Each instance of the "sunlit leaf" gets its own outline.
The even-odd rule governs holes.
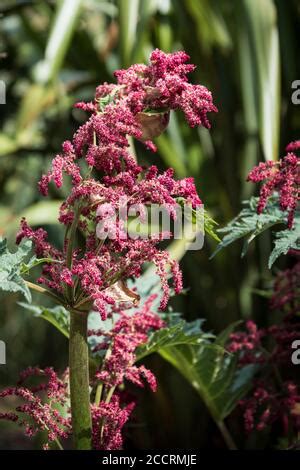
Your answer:
[[[137,361],[155,352],[163,354],[164,349],[184,344],[185,345],[189,344],[200,345],[200,343],[204,342],[213,337],[210,333],[203,332],[201,328],[202,322],[200,319],[189,323],[183,320],[179,320],[165,328],[159,330],[150,334],[148,341],[146,344],[138,348],[137,353]]]
[[[286,224],[287,220],[287,213],[282,211],[279,207],[278,202],[276,197],[270,200],[263,213],[258,214],[256,209],[258,200],[258,198],[253,197],[248,201],[244,201],[244,209],[230,222],[223,228],[218,230],[219,233],[225,234],[222,240],[217,247],[212,256],[213,257],[221,250],[241,238],[245,238],[242,254],[243,257],[248,249],[250,243],[259,235],[266,230],[278,224]]]
[[[256,367],[251,365],[238,369],[237,366],[237,357],[229,354],[217,344],[203,342],[200,346],[184,345],[162,349],[160,353],[162,357],[173,365],[187,380],[198,393],[216,422],[220,422],[229,415],[251,386]]]
[[[31,294],[29,289],[22,277],[20,272],[22,264],[27,257],[32,247],[32,242],[28,240],[22,240],[15,253],[13,253],[8,250],[6,239],[2,239],[0,242],[0,290],[7,292],[21,292],[27,301],[27,302],[31,302]]]

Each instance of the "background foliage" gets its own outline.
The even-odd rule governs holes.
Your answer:
[[[299,137],[300,116],[298,107],[291,102],[291,82],[300,77],[298,54],[298,33],[300,25],[300,8],[297,0],[220,0],[216,3],[205,0],[65,0],[61,1],[3,1],[0,6],[2,39],[0,47],[1,79],[6,83],[6,105],[1,105],[0,152],[0,235],[6,235],[12,245],[20,216],[26,216],[30,224],[46,226],[54,242],[61,243],[62,234],[56,220],[59,201],[66,195],[52,186],[49,200],[42,200],[37,190],[37,181],[64,140],[70,137],[84,118],[80,111],[71,109],[74,101],[92,99],[94,89],[100,82],[112,80],[113,70],[146,61],[152,48],[158,47],[168,52],[184,48],[197,66],[192,78],[211,89],[220,112],[212,118],[212,130],[188,128],[181,117],[173,115],[167,132],[157,139],[158,153],[153,155],[137,144],[139,161],[154,162],[162,168],[172,166],[179,177],[194,175],[200,195],[210,213],[222,226],[240,212],[242,199],[250,197],[255,186],[244,182],[249,169],[260,160],[277,159],[287,143]],[[232,322],[252,316],[262,325],[267,324],[266,301],[254,292],[269,285],[271,277],[267,262],[271,242],[268,234],[254,241],[244,259],[240,259],[241,247],[237,242],[209,261],[216,243],[207,237],[204,249],[198,252],[188,252],[182,262],[187,293],[173,300],[175,311],[182,311],[187,319],[206,318],[204,329],[218,332]],[[160,387],[155,395],[138,391],[141,401],[131,428],[128,445],[142,448],[224,446],[222,440],[198,395],[171,366],[155,355],[147,359],[159,378]],[[7,343],[7,366],[0,366],[0,385],[14,383],[18,372],[30,364],[51,365],[63,370],[67,351],[67,342],[45,322],[34,319],[26,310],[16,306],[17,295],[1,297],[0,338]],[[1,422],[0,433],[0,447],[7,448],[13,434],[13,447],[26,447],[29,443]],[[179,243],[171,248],[178,258],[184,255]]]

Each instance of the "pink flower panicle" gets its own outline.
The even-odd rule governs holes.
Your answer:
[[[113,307],[112,312],[118,317],[110,331],[106,332],[101,329],[88,331],[89,336],[101,337],[101,342],[93,350],[94,354],[98,351],[106,351],[101,366],[95,375],[93,386],[102,385],[102,398],[99,404],[92,405],[93,435],[93,447],[97,449],[116,450],[122,448],[123,442],[122,429],[135,405],[132,401],[125,406],[121,406],[121,398],[118,390],[118,386],[122,384],[127,380],[140,387],[144,387],[145,380],[152,391],[156,391],[157,384],[154,374],[143,365],[137,366],[135,364],[137,358],[136,353],[137,348],[147,342],[149,333],[165,326],[164,322],[157,313],[153,311],[153,302],[157,299],[157,294],[151,294],[142,306],[133,312]],[[107,399],[110,390],[114,390],[117,389],[110,400]]]
[[[63,173],[70,175],[74,186],[78,185],[82,180],[81,172],[77,160],[84,155],[88,165],[111,175],[114,171],[121,172],[124,167],[132,172],[136,172],[139,168],[130,152],[127,137],[130,136],[144,141],[146,146],[152,150],[157,150],[151,139],[152,135],[159,135],[164,129],[168,122],[168,114],[170,110],[182,109],[188,122],[192,127],[202,125],[209,128],[210,124],[207,117],[208,112],[218,112],[213,103],[211,94],[204,85],[193,85],[188,82],[187,74],[193,70],[196,66],[186,63],[190,57],[184,52],[166,54],[158,49],[152,52],[149,66],[136,64],[125,70],[116,71],[117,84],[106,84],[97,87],[94,103],[78,103],[74,106],[92,113],[87,122],[80,127],[74,136],[72,142],[67,141],[63,144],[62,153],[56,156],[52,163],[52,168],[47,174],[43,176],[39,184],[40,191],[43,195],[47,195],[49,182],[53,180],[58,188],[62,186],[63,180]],[[146,115],[151,111],[152,115]],[[153,116],[156,111],[157,117]]]
[[[244,417],[245,429],[249,434],[252,430],[262,431],[267,427],[279,421],[283,427],[283,431],[286,437],[289,433],[292,426],[298,433],[300,429],[300,417],[297,411],[300,401],[300,391],[295,382],[287,381],[282,384],[282,390],[279,394],[274,386],[261,381],[257,381],[251,396],[241,400],[241,405],[244,409]]]
[[[66,407],[68,398],[66,374],[61,381],[52,368],[46,368],[44,371],[37,367],[30,367],[20,374],[20,380],[17,387],[10,387],[0,392],[0,400],[10,396],[20,400],[20,404],[16,406],[15,412],[5,413],[0,413],[0,419],[10,420],[17,423],[24,428],[25,434],[30,437],[34,436],[37,432],[42,431],[47,433],[47,439],[46,448],[53,440],[67,439],[71,433],[71,422],[70,417],[62,417],[57,408],[57,405]],[[45,377],[49,380],[46,382],[41,382],[37,385],[29,387],[23,386],[24,381],[36,377]]]
[[[246,332],[235,332],[230,335],[230,340],[228,346],[228,350],[232,353],[240,353],[240,362],[244,364],[264,362],[264,358],[258,353],[261,343],[262,338],[266,335],[266,331],[258,328],[256,324],[251,320],[246,321]]]
[[[293,267],[280,272],[277,274],[273,288],[273,294],[271,300],[271,309],[280,309],[290,316],[299,315],[300,313],[300,298],[299,294],[300,290],[300,251],[295,251],[295,255],[299,258],[296,262]]]
[[[214,106],[211,93],[203,85],[193,85],[188,82],[187,75],[195,69],[194,64],[187,64],[189,57],[185,52],[181,51],[171,54],[167,54],[157,49],[150,55],[150,66],[138,65],[131,66],[128,70],[119,70],[115,72],[118,84],[124,87],[128,102],[133,112],[140,112],[146,109],[156,110],[155,109],[173,110],[180,109],[183,111],[188,122],[191,127],[202,125],[209,128],[210,124],[207,118],[207,113],[212,112],[217,112],[217,108]]]
[[[276,422],[281,423],[285,436],[289,436],[292,430],[297,434],[300,430],[300,390],[293,380],[291,357],[292,343],[299,338],[300,332],[299,314],[300,310],[299,296],[300,280],[300,273],[299,250],[290,250],[290,254],[297,257],[293,267],[278,273],[273,286],[273,294],[270,301],[270,309],[280,311],[283,316],[282,322],[261,330],[252,322],[247,324],[248,332],[239,332],[231,335],[229,347],[230,351],[240,351],[240,363],[254,364],[258,362],[263,363],[284,371],[284,380],[279,389],[277,383],[278,377],[272,382],[269,377],[257,379],[254,388],[248,396],[240,402],[244,412],[245,429],[249,432],[255,430],[260,431]],[[286,147],[287,155],[278,162],[269,161],[258,165],[251,170],[247,179],[255,183],[264,182],[260,190],[260,195],[257,210],[260,214],[265,208],[269,198],[275,190],[279,195],[279,205],[282,211],[288,211],[288,228],[292,229],[296,210],[299,210],[300,188],[299,190],[300,176],[299,157],[295,154],[300,148],[300,140],[291,143]],[[268,344],[271,338],[273,345],[271,351],[267,352],[264,343]]]
[[[91,407],[92,421],[92,439],[93,449],[98,450],[118,450],[122,449],[123,444],[122,429],[128,420],[135,405],[134,401],[125,406],[121,406],[119,396],[115,393],[109,403],[102,401],[97,405],[93,404]]]
[[[255,382],[250,394],[240,402],[243,412],[246,432],[250,432],[254,430],[261,431],[274,423],[280,423],[283,427],[284,435],[289,435],[292,429],[295,433],[300,432],[300,416],[299,412],[300,402],[300,389],[293,381],[294,374],[291,359],[292,343],[300,338],[300,328],[299,315],[300,311],[299,296],[299,261],[297,261],[292,268],[278,273],[274,283],[273,294],[270,300],[270,307],[279,311],[284,315],[281,323],[272,325],[260,330],[253,321],[247,321],[246,326],[247,331],[230,334],[228,349],[232,352],[238,352],[240,364],[255,364],[260,363],[266,366],[270,365],[273,372],[275,367],[279,372],[283,370],[283,384],[278,388],[278,377],[269,375],[260,377]],[[272,349],[267,352],[266,347],[270,344],[270,340],[272,345]],[[295,252],[295,257],[299,258],[299,252]]]
[[[154,262],[161,281],[163,293],[160,308],[165,309],[170,295],[169,276],[173,277],[173,286],[176,293],[182,290],[182,276],[178,263],[170,258],[167,252],[160,249],[158,245],[169,233],[160,232],[147,239],[124,236],[128,217],[112,219],[113,214],[119,214],[125,205],[140,207],[144,218],[148,207],[155,204],[165,208],[174,220],[177,215],[178,198],[196,209],[201,203],[192,178],[176,180],[172,168],[160,174],[155,165],[147,169],[140,166],[131,152],[128,137],[140,140],[152,151],[156,150],[153,139],[161,134],[167,127],[171,110],[182,110],[190,126],[202,125],[209,128],[208,113],[217,111],[210,93],[205,86],[189,84],[187,76],[194,68],[185,52],[166,54],[157,49],[151,54],[149,65],[136,64],[126,70],[118,70],[115,74],[117,84],[104,83],[97,88],[94,100],[88,103],[77,103],[76,107],[90,114],[87,121],[78,129],[71,140],[63,143],[61,152],[53,159],[51,168],[39,181],[39,191],[46,197],[51,181],[58,188],[62,187],[65,175],[71,177],[72,187],[60,208],[59,222],[66,226],[66,235],[62,249],[58,250],[47,241],[47,233],[41,228],[33,230],[23,218],[17,237],[17,244],[24,238],[32,239],[37,257],[51,258],[51,262],[45,263],[38,281],[60,296],[62,304],[82,312],[89,312],[93,306],[100,314],[103,321],[111,311],[118,311],[119,319],[109,333],[98,331],[89,333],[104,336],[98,348],[107,351],[102,365],[94,379],[103,383],[105,399],[92,406],[93,428],[93,440],[95,448],[116,449],[122,446],[122,430],[134,405],[121,406],[119,392],[111,397],[108,392],[128,380],[141,387],[147,382],[152,390],[156,390],[156,378],[145,366],[135,366],[137,347],[146,342],[149,333],[162,327],[163,323],[159,316],[151,310],[152,297],[138,310],[131,314],[122,309],[124,304],[136,305],[138,295],[126,287],[128,278],[140,276],[144,262]],[[36,368],[30,368],[22,374],[20,386],[3,391],[0,397],[12,395],[22,398],[25,403],[16,409],[16,413],[6,414],[5,418],[19,421],[19,412],[29,417],[22,421],[28,434],[34,434],[38,429],[47,430],[49,442],[57,438],[66,438],[71,432],[70,418],[61,418],[52,405],[56,401],[64,405],[67,391],[64,384],[50,368],[43,372]],[[47,375],[48,384],[39,384],[31,389],[22,386],[23,381],[37,375]],[[78,248],[72,235],[79,229],[86,239],[85,247]],[[104,238],[99,236],[99,225],[103,233],[111,235]],[[48,402],[43,403],[41,396],[46,394]],[[50,448],[47,442],[43,448]]]
[[[156,389],[156,380],[152,372],[147,369],[143,366],[135,366],[136,356],[135,352],[137,347],[147,342],[149,333],[163,327],[164,323],[157,313],[152,311],[152,304],[156,297],[156,294],[152,294],[142,306],[133,313],[134,314],[118,309],[119,318],[112,329],[107,333],[101,331],[89,331],[89,335],[103,336],[103,341],[94,348],[94,352],[101,350],[109,350],[109,355],[106,355],[99,372],[98,370],[94,378],[109,387],[114,387],[122,384],[125,379],[130,381],[136,385],[141,387],[145,386],[143,380],[144,378],[154,392]]]
[[[137,64],[125,70],[115,72],[117,84],[103,84],[97,88],[94,102],[85,104],[80,102],[77,107],[91,113],[89,119],[78,129],[72,140],[63,143],[62,152],[53,159],[51,170],[40,180],[39,187],[43,195],[47,195],[49,182],[53,181],[58,188],[62,186],[64,173],[72,177],[72,188],[69,195],[60,208],[59,221],[68,227],[75,221],[86,237],[86,249],[73,250],[72,265],[67,255],[69,244],[67,236],[62,251],[51,247],[44,229],[32,230],[24,219],[17,237],[18,244],[24,236],[34,241],[36,254],[40,257],[51,257],[54,262],[44,265],[42,275],[37,281],[64,296],[69,287],[76,287],[75,297],[79,298],[87,311],[93,304],[104,320],[106,316],[106,305],[115,302],[111,289],[116,281],[139,276],[144,262],[154,262],[162,282],[164,295],[161,302],[161,308],[165,308],[168,302],[170,286],[168,280],[169,267],[173,275],[175,292],[179,292],[182,287],[181,273],[177,263],[170,259],[167,253],[159,250],[158,245],[169,233],[154,234],[146,240],[126,237],[124,221],[118,218],[112,222],[110,214],[100,213],[99,208],[109,206],[117,214],[127,200],[131,206],[148,207],[155,204],[165,207],[175,220],[178,197],[195,208],[202,204],[196,190],[193,178],[187,178],[177,181],[174,177],[174,171],[170,168],[160,175],[156,166],[145,169],[137,164],[128,144],[128,136],[143,140],[148,147],[153,149],[152,135],[159,135],[167,125],[169,110],[182,108],[190,125],[202,125],[209,127],[207,112],[216,111],[210,92],[203,86],[189,84],[187,76],[195,67],[187,62],[189,58],[183,51],[168,55],[156,49],[151,55],[149,66]],[[96,227],[100,221],[103,225],[103,230],[110,234],[114,231],[113,237],[107,237],[104,244],[96,235]],[[90,176],[93,167],[102,175],[98,181]],[[84,157],[89,168],[88,174],[79,160]]]
[[[68,389],[68,371],[66,371],[60,380],[52,368],[41,369],[37,367],[30,367],[20,374],[20,380],[17,386],[8,388],[0,392],[0,399],[12,397],[21,402],[16,407],[14,412],[0,412],[0,420],[13,421],[23,428],[26,436],[33,437],[39,432],[47,433],[47,440],[43,445],[43,450],[49,450],[52,442],[57,440],[61,443],[72,435],[72,429],[70,411],[68,407],[69,400]],[[135,405],[132,401],[126,405],[121,406],[121,396],[115,393],[108,404],[102,400],[99,405],[91,404],[92,426],[92,442],[94,450],[116,450],[122,448],[123,441],[122,430],[128,419]],[[46,377],[48,382],[41,382],[33,386],[23,386],[24,382],[41,377]],[[63,415],[59,411],[62,406],[65,411]]]
[[[258,213],[262,213],[266,206],[269,198],[276,190],[279,194],[279,204],[282,211],[288,211],[288,226],[291,230],[293,224],[295,212],[299,206],[300,194],[300,164],[299,157],[293,152],[300,149],[300,140],[289,144],[287,147],[288,154],[278,162],[270,161],[263,163],[262,162],[251,170],[247,179],[255,183],[265,181],[260,190],[260,195],[257,210]]]

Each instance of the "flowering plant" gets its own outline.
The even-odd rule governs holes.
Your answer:
[[[9,253],[4,241],[1,250],[4,279],[1,289],[22,292],[29,301],[31,297],[29,290],[37,291],[48,296],[60,306],[51,312],[53,322],[69,339],[69,364],[61,380],[52,369],[29,368],[22,376],[19,386],[2,391],[0,397],[16,396],[24,402],[12,413],[1,413],[0,417],[18,422],[24,426],[27,434],[32,435],[40,429],[47,432],[46,449],[53,440],[61,447],[60,439],[72,434],[75,449],[113,449],[122,447],[121,431],[135,404],[123,397],[119,387],[125,379],[143,387],[145,378],[153,391],[157,388],[154,375],[142,365],[135,366],[137,348],[147,342],[149,334],[164,328],[165,323],[152,306],[154,297],[150,296],[138,310],[128,313],[125,308],[139,307],[139,293],[127,286],[128,279],[140,277],[145,262],[153,262],[161,282],[160,309],[165,309],[170,295],[169,272],[173,278],[174,292],[179,293],[182,289],[182,275],[177,261],[172,259],[168,252],[159,248],[159,242],[168,235],[162,230],[146,239],[126,236],[126,227],[129,217],[115,219],[112,227],[111,211],[124,211],[124,199],[139,208],[142,212],[152,204],[162,205],[175,220],[178,201],[188,203],[195,211],[201,204],[192,177],[177,181],[171,168],[160,174],[156,165],[146,168],[139,165],[133,151],[132,138],[142,141],[152,152],[156,150],[152,140],[166,130],[171,110],[182,109],[190,126],[210,126],[207,113],[217,111],[210,92],[203,86],[189,84],[187,76],[195,67],[187,62],[189,58],[183,51],[168,55],[157,49],[151,53],[149,65],[135,64],[128,69],[114,72],[118,83],[100,85],[92,102],[75,105],[91,115],[77,131],[72,140],[63,143],[62,152],[53,159],[51,168],[39,181],[39,190],[46,197],[51,181],[59,188],[64,184],[64,175],[70,175],[73,189],[60,207],[59,222],[65,226],[65,237],[62,249],[53,246],[47,239],[47,232],[42,228],[33,230],[23,218],[16,240],[19,248],[15,254]],[[42,273],[35,283],[23,280],[31,268],[42,264]],[[97,328],[88,330],[88,315],[93,308],[101,321]],[[88,337],[101,339],[93,349],[100,361],[89,358]],[[48,382],[26,387],[23,382],[36,376],[47,376]],[[30,240],[34,246],[35,256],[26,264],[24,260],[31,247]],[[108,331],[103,326],[105,321],[114,319]],[[64,417],[59,413],[58,406],[64,408]],[[98,224],[105,236],[99,237]],[[188,337],[182,334],[181,343]],[[114,237],[108,236],[113,228]]]
[[[257,367],[257,375],[250,392],[239,402],[243,413],[245,429],[248,435],[258,432],[276,430],[276,438],[280,437],[279,446],[285,448],[299,448],[300,414],[300,386],[295,367],[298,363],[298,354],[300,331],[299,317],[300,313],[300,257],[300,168],[297,153],[300,148],[300,141],[294,141],[286,147],[287,155],[277,162],[269,161],[253,168],[248,175],[248,182],[265,182],[261,187],[259,197],[245,202],[246,208],[222,230],[225,235],[216,252],[241,237],[247,237],[242,254],[245,254],[251,241],[262,232],[278,224],[286,227],[275,234],[275,245],[269,259],[269,267],[281,254],[288,254],[290,267],[283,271],[278,271],[273,283],[272,290],[263,293],[269,297],[269,306],[270,314],[276,314],[277,321],[267,321],[271,325],[262,329],[252,320],[246,321],[245,330],[232,333],[228,339],[227,347],[230,352],[238,356],[240,366],[251,365]]]

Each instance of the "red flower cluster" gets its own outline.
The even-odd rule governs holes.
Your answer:
[[[299,203],[300,197],[300,162],[299,158],[294,152],[300,149],[300,140],[289,144],[286,148],[288,154],[278,162],[270,161],[263,163],[262,162],[251,170],[248,176],[248,181],[256,182],[266,181],[261,188],[259,201],[257,209],[258,213],[262,213],[267,204],[268,199],[274,191],[278,191],[279,195],[279,201],[280,207],[283,211],[288,210],[288,227],[292,228],[294,219],[294,215]]]
[[[262,377],[255,381],[254,386],[249,396],[242,400],[240,404],[244,411],[245,428],[249,432],[254,430],[261,431],[267,426],[277,422],[281,423],[285,436],[291,431],[300,432],[300,389],[294,378],[295,367],[292,363],[292,343],[300,338],[300,324],[299,320],[300,306],[299,299],[300,277],[300,262],[296,261],[295,265],[289,269],[278,273],[274,283],[273,294],[270,300],[270,306],[272,310],[280,311],[283,316],[282,322],[260,330],[253,321],[247,321],[246,326],[247,331],[234,333],[230,336],[229,351],[239,353],[240,364],[263,364]],[[268,376],[263,376],[265,371],[269,371]],[[297,259],[300,252],[295,252]]]
[[[183,198],[195,208],[201,204],[192,178],[175,181],[172,168],[159,175],[155,165],[146,170],[139,166],[130,151],[128,137],[133,137],[144,141],[152,150],[154,145],[149,139],[160,134],[167,126],[169,110],[181,108],[191,126],[202,125],[209,127],[207,112],[218,111],[213,104],[211,94],[204,86],[188,84],[187,75],[195,66],[186,63],[189,57],[183,52],[167,54],[155,49],[150,58],[150,65],[134,65],[126,70],[119,70],[115,74],[119,83],[102,85],[97,88],[95,99],[92,103],[80,103],[76,106],[92,113],[87,122],[78,129],[71,142],[65,142],[62,147],[62,153],[54,158],[51,170],[40,180],[39,187],[42,194],[47,195],[49,183],[53,180],[57,187],[62,187],[64,172],[72,177],[72,191],[61,207],[59,221],[68,227],[64,247],[60,252],[46,241],[46,233],[41,229],[33,231],[23,219],[17,242],[26,237],[34,241],[37,255],[52,258],[54,262],[44,265],[43,274],[39,281],[65,298],[68,306],[71,300],[65,293],[71,289],[73,293],[73,305],[79,310],[89,310],[93,304],[104,320],[106,316],[106,305],[115,301],[110,289],[120,280],[125,280],[132,276],[139,276],[144,262],[155,262],[164,292],[160,308],[165,308],[169,297],[168,268],[173,273],[175,292],[179,292],[182,287],[181,274],[177,263],[169,258],[168,253],[158,249],[157,244],[167,235],[163,233],[156,234],[146,240],[124,237],[124,220],[117,218],[114,222],[114,237],[108,237],[104,242],[96,236],[96,226],[100,220],[108,233],[111,229],[111,209],[118,215],[124,206],[124,201],[130,201],[130,206],[148,207],[152,204],[158,204],[166,208],[172,217],[176,217],[177,197]],[[78,227],[86,237],[86,249],[74,249],[72,236]],[[94,169],[101,172],[102,176],[96,180],[91,176]],[[88,167],[84,171],[81,160],[84,156]]]
[[[71,421],[69,417],[63,417],[58,410],[58,406],[66,407],[68,402],[67,379],[66,373],[61,381],[51,367],[44,370],[30,367],[20,374],[20,380],[17,387],[8,388],[0,392],[0,398],[13,397],[20,399],[22,403],[16,407],[15,412],[4,413],[0,413],[0,419],[5,419],[11,421],[16,422],[25,429],[25,434],[30,437],[34,436],[39,431],[43,431],[47,433],[47,443],[43,446],[46,450],[48,447],[48,443],[68,438],[71,432]],[[24,381],[35,376],[38,377],[46,377],[49,381],[39,383],[38,385],[27,387],[23,386]]]
[[[101,401],[100,405],[91,405],[92,423],[92,439],[93,449],[98,450],[118,450],[122,448],[123,443],[122,430],[128,419],[135,405],[134,401],[123,407],[120,404],[120,399],[118,395],[114,394],[109,404]]]
[[[104,349],[109,352],[105,357],[100,370],[95,374],[95,379],[101,382],[107,387],[114,387],[123,383],[124,378],[139,386],[144,387],[142,378],[146,379],[153,391],[156,391],[156,380],[152,372],[147,369],[143,366],[135,366],[136,356],[135,352],[137,347],[147,342],[149,333],[163,327],[164,323],[160,317],[155,313],[151,311],[153,302],[157,296],[153,293],[145,302],[142,307],[136,310],[133,314],[125,310],[118,310],[119,319],[115,323],[113,327],[108,333],[101,330],[90,330],[89,335],[101,336],[104,340],[94,348],[94,352]]]
[[[114,307],[111,312],[114,317],[118,317],[110,331],[96,330],[88,330],[89,337],[101,337],[101,342],[93,348],[93,352],[105,351],[105,355],[100,368],[95,374],[93,386],[101,388],[101,395],[98,402],[91,407],[93,422],[93,448],[98,449],[115,450],[121,448],[123,443],[122,429],[135,405],[133,401],[122,407],[120,394],[114,393],[117,387],[127,380],[140,387],[144,387],[144,379],[149,385],[152,391],[156,391],[156,379],[152,372],[143,365],[135,366],[137,348],[148,341],[149,333],[163,327],[164,323],[158,314],[152,311],[153,303],[158,295],[152,294],[141,307],[132,312]]]
[[[300,415],[299,411],[300,397],[300,392],[299,387],[292,382],[285,382],[281,384],[281,390],[279,391],[270,383],[258,381],[250,397],[241,401],[241,405],[245,410],[244,414],[245,428],[248,433],[255,429],[258,431],[262,431],[268,426],[279,420],[282,425],[284,435],[288,436],[291,427],[299,432],[300,428]]]
[[[290,254],[295,257],[297,260],[293,267],[280,272],[277,274],[273,288],[273,294],[271,300],[271,309],[281,309],[286,315],[290,316],[294,316],[299,315],[300,311],[300,251],[295,250],[291,251],[290,249]]]

